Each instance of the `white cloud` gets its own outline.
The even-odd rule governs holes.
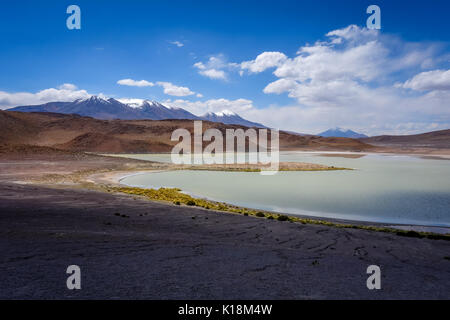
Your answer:
[[[170,41],[168,42],[178,47],[183,47],[184,45],[182,42],[178,41]]]
[[[139,80],[139,81],[131,79],[123,79],[116,82],[118,83],[116,84],[128,86],[143,87],[153,87],[154,85],[155,84],[146,80]]]
[[[264,88],[263,92],[266,93],[273,93],[280,94],[284,92],[287,92],[296,88],[297,84],[297,82],[293,80],[287,79],[280,79],[276,81],[269,84]]]
[[[331,31],[326,34],[326,36],[332,38],[332,42],[337,44],[342,42],[344,40],[358,41],[365,40],[371,40],[376,39],[379,35],[379,31],[375,29],[361,28],[355,25],[350,25],[344,28]]]
[[[207,69],[205,70],[200,70],[199,73],[200,74],[209,78],[214,79],[220,79],[224,80],[226,79],[226,75],[225,71],[221,70],[211,69]]]
[[[44,104],[45,103],[57,101],[64,102],[68,102],[73,101],[77,99],[83,98],[87,98],[91,96],[86,90],[77,90],[77,87],[75,85],[66,83],[62,85],[57,88],[50,88],[39,91],[35,93],[25,92],[20,92],[12,93],[0,91],[0,109],[5,109],[17,106],[32,105]]]
[[[116,82],[120,85],[139,87],[148,87],[159,86],[163,88],[165,94],[175,96],[179,96],[179,97],[192,95],[196,94],[187,87],[177,86],[169,82],[159,81],[155,83],[144,80],[139,80],[139,81],[131,79],[123,79]]]
[[[198,69],[198,74],[202,75],[211,79],[227,80],[228,76],[228,71],[236,68],[239,66],[235,63],[228,63],[223,55],[219,54],[220,55],[212,56],[210,57],[207,62],[203,63],[204,62],[196,62],[193,66]]]
[[[337,108],[333,105],[324,105],[308,107],[297,105],[280,106],[276,105],[261,109],[254,108],[242,111],[240,115],[247,119],[264,124],[271,127],[306,133],[318,133],[327,129],[338,126],[352,129],[369,135],[388,134],[409,134],[450,128],[450,111],[443,107],[450,97],[450,93],[442,94],[431,94],[418,98],[393,96],[386,92],[378,92],[386,95],[371,101],[366,101],[368,108],[361,108],[358,102],[354,104],[349,103],[347,107]]]
[[[73,84],[67,83],[65,83],[61,85],[58,88],[58,89],[63,90],[75,91],[77,88],[78,87]]]
[[[352,25],[345,28],[329,32],[327,41],[318,41],[312,45],[306,45],[301,47],[294,58],[289,58],[281,52],[265,52],[261,54],[254,60],[241,63],[241,69],[256,73],[262,72],[270,68],[275,68],[273,73],[279,80],[267,85],[263,92],[270,93],[277,93],[288,92],[290,97],[297,98],[300,103],[305,103],[309,101],[320,101],[318,94],[328,102],[331,97],[331,93],[319,93],[330,88],[340,98],[346,93],[352,95],[360,93],[359,89],[363,90],[372,86],[378,82],[387,82],[390,75],[395,72],[408,70],[413,67],[421,66],[426,61],[425,65],[430,65],[435,50],[433,46],[420,46],[416,44],[404,43],[393,37],[381,35],[378,31],[362,28]]]
[[[299,54],[296,58],[287,60],[276,69],[274,73],[278,78],[287,78],[302,82],[311,80],[316,81],[332,81],[340,79],[355,79],[363,81],[369,81],[374,79],[380,75],[381,70],[381,66],[387,54],[386,50],[377,41],[372,41],[353,47],[347,48],[344,50],[337,50],[330,46],[319,44],[313,46],[300,48]]]
[[[251,61],[242,62],[240,67],[244,70],[248,70],[252,73],[257,73],[265,71],[267,69],[279,66],[288,59],[285,54],[278,52],[265,52],[259,55],[258,55],[256,59]]]
[[[434,71],[423,72],[416,75],[411,79],[406,81],[401,87],[409,89],[417,90],[417,91],[450,90],[450,70],[432,70]]]
[[[254,60],[241,62],[241,76],[246,70],[250,73],[259,73],[273,68],[273,74],[277,79],[264,87],[263,92],[267,94],[279,94],[286,93],[296,102],[289,106],[273,106],[263,109],[251,109],[244,111],[243,115],[254,121],[295,131],[316,133],[327,128],[339,126],[352,128],[370,134],[393,133],[407,133],[446,128],[450,122],[450,111],[446,105],[450,94],[450,74],[445,70],[423,71],[445,60],[438,55],[439,46],[434,44],[408,43],[396,37],[352,25],[345,28],[328,32],[325,41],[318,41],[311,45],[302,45],[294,57],[289,57],[280,52],[262,52]],[[393,85],[403,74],[420,73],[403,84]],[[418,96],[417,92],[407,92],[400,88],[409,88],[419,91],[432,91]]]
[[[163,82],[159,81],[155,83],[158,84],[156,85],[163,87],[164,91],[165,94],[175,96],[181,97],[186,96],[193,95],[196,93],[192,91],[187,87],[177,86],[169,82]]]

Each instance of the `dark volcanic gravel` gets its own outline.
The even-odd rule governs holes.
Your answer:
[[[366,298],[370,299],[389,298],[450,298],[450,241],[407,238],[385,233],[282,222],[151,202],[127,196],[73,189],[53,189],[31,185],[23,185],[1,182],[0,190],[0,299],[106,298],[111,299],[271,299]],[[382,274],[382,290],[368,290],[366,286],[366,269],[371,264],[380,265]],[[67,290],[66,285],[66,267],[74,264],[81,267],[81,290]]]

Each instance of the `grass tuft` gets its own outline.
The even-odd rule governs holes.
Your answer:
[[[177,205],[181,204],[219,211],[258,217],[265,217],[268,219],[274,219],[273,214],[246,208],[244,208],[224,203],[195,198],[182,192],[177,188],[144,189],[129,187],[116,187],[114,188],[107,188],[111,191],[133,195],[142,196],[155,201],[163,201],[173,203]],[[389,233],[401,236],[415,238],[425,238],[435,240],[443,240],[450,241],[450,234],[439,234],[427,232],[406,231],[385,227],[346,224],[314,219],[282,215],[278,215],[275,220],[282,221],[288,221],[298,223],[320,225],[338,228],[358,229],[363,230]],[[114,215],[121,215],[117,213]]]

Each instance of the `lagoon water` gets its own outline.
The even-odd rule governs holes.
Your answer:
[[[131,186],[151,188],[168,187],[177,187],[190,194],[201,197],[247,207],[293,214],[376,222],[450,227],[450,160],[423,159],[416,157],[370,154],[357,159],[338,157],[322,157],[316,153],[294,152],[281,152],[279,161],[295,161],[315,163],[356,169],[351,171],[295,172],[280,172],[273,176],[263,176],[258,173],[246,172],[198,171],[173,171],[129,176],[123,179],[122,183]],[[170,155],[123,155],[129,157],[155,161],[170,161]]]

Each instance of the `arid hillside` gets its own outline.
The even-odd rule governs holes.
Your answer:
[[[387,147],[414,148],[427,148],[450,149],[450,129],[446,129],[448,130],[443,130],[420,134],[412,135],[401,135],[397,136],[391,135],[385,135],[358,139],[362,142],[378,146]]]
[[[0,135],[2,139],[0,143],[4,145],[26,145],[50,147],[62,150],[113,153],[171,152],[172,147],[178,142],[169,140],[173,131],[179,128],[184,128],[193,133],[193,120],[100,120],[88,117],[51,113],[27,113],[7,111],[0,111]],[[315,136],[302,136],[280,131],[280,150],[325,150],[348,151],[368,151],[373,149],[374,147],[364,142],[347,138],[326,138]],[[225,129],[248,128],[241,126],[203,121],[203,130],[214,128],[219,130],[225,135]]]

